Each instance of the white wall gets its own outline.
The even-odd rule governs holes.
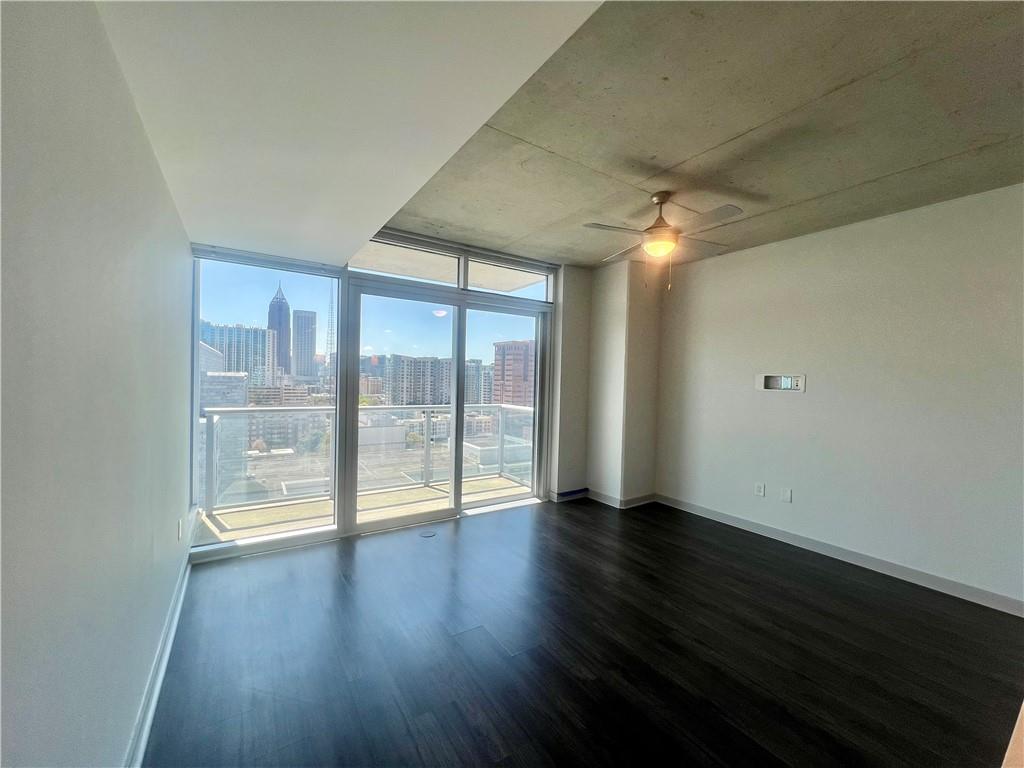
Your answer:
[[[2,666],[3,765],[116,765],[124,760],[187,547],[177,540],[177,519],[187,513],[191,262],[189,244],[93,4],[4,3],[2,7],[3,189],[2,335],[3,611]]]
[[[658,377],[659,365],[659,333],[661,304],[666,293],[666,276],[663,270],[651,268],[646,274],[642,262],[630,262],[626,336],[625,393],[623,444],[623,473],[621,499],[627,502],[641,499],[655,493]]]
[[[663,276],[653,269],[646,280],[642,262],[624,261],[595,270],[592,283],[591,308],[588,450],[588,487],[596,499],[622,506],[645,500],[655,491],[655,440],[657,416],[658,332]]]
[[[629,262],[621,262],[595,271],[592,279],[587,460],[587,485],[592,493],[613,499],[622,499],[623,435],[625,392],[626,333],[628,312]]]
[[[1019,600],[1022,596],[1022,505],[1022,224],[1022,187],[1014,186],[695,263],[681,269],[663,308],[657,492],[684,502],[752,521]],[[806,373],[805,394],[756,392],[757,373]],[[778,501],[782,486],[793,488],[793,504]],[[768,483],[766,498],[752,495],[757,481]]]
[[[555,494],[577,491],[587,487],[587,432],[589,397],[590,310],[593,272],[573,265],[560,268],[556,279],[554,327],[553,331],[552,410],[550,422],[553,426],[550,461],[550,490]]]

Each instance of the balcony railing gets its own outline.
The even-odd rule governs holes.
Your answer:
[[[196,500],[209,512],[250,505],[333,497],[335,486],[335,408],[331,406],[286,406],[282,407],[216,407],[203,410],[196,461]],[[449,405],[421,405],[413,406],[359,406],[358,492],[362,494],[420,486],[444,486],[450,479],[453,408]],[[527,488],[531,485],[533,454],[533,408],[501,404],[466,404],[463,446],[463,478],[503,477]]]

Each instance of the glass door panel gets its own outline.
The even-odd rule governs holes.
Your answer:
[[[534,316],[471,309],[467,311],[462,497],[463,508],[493,504],[533,495],[537,351],[537,322]]]
[[[451,449],[453,406],[453,376],[455,308],[438,303],[367,294],[360,295],[356,516],[356,526],[388,527],[415,518],[443,517],[453,513],[455,502],[451,485],[453,453]]]
[[[200,259],[197,277],[198,312],[194,356],[198,423],[194,424],[193,501],[202,511],[194,544],[202,546],[275,534],[291,533],[335,524],[336,396],[335,304],[339,286],[336,278],[237,263]]]

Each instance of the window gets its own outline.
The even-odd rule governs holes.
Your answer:
[[[437,252],[445,247],[442,242],[428,238],[383,231],[381,237],[386,239],[371,241],[357,252],[348,263],[348,268],[355,272],[396,277],[437,285],[450,286],[545,302],[551,301],[551,282],[552,266],[541,263],[515,259],[509,264],[501,263],[501,254],[485,257],[483,252],[454,245],[452,254]]]
[[[339,283],[336,278],[200,258],[197,272],[198,318],[194,355],[198,420],[194,433],[193,495],[195,504],[204,510],[195,543],[205,545],[334,524],[337,363],[335,343],[335,306]]]
[[[484,262],[471,260],[469,264],[468,288],[543,301],[549,300],[548,284],[549,280],[548,274],[512,268]]]
[[[314,540],[467,514],[472,509],[543,493],[543,375],[551,306],[548,300],[553,266],[514,259],[503,265],[499,255],[439,242],[390,234],[387,242],[372,242],[355,254],[348,269],[195,244],[193,502],[201,511],[194,544],[203,548],[243,547],[244,551],[265,550],[273,539],[302,533],[301,540]]]
[[[462,503],[464,508],[496,503],[530,496],[534,485],[534,456],[537,338],[537,321],[535,316],[470,309],[467,313],[462,491]]]
[[[347,264],[350,269],[376,274],[389,275],[418,280],[434,284],[455,286],[458,282],[458,261],[456,257],[385,243],[371,241],[357,252]]]

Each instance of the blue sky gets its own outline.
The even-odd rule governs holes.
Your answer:
[[[335,279],[214,261],[202,261],[200,316],[204,319],[216,323],[253,325],[266,328],[268,306],[280,283],[291,309],[311,310],[317,312],[317,353],[323,353],[326,348],[327,313],[331,292],[336,290]],[[452,308],[448,306],[364,295],[362,310],[361,353],[452,357]],[[535,332],[533,318],[470,310],[468,319],[467,358],[481,358],[486,364],[493,360],[494,341],[532,339]]]

